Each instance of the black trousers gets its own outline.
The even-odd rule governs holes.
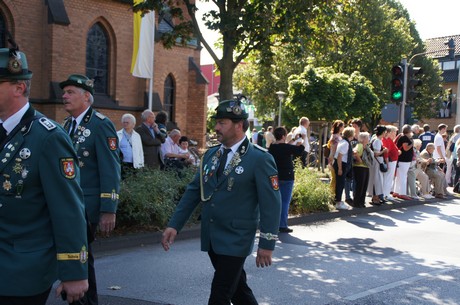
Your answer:
[[[364,207],[365,205],[366,194],[369,180],[369,168],[365,167],[354,166],[353,169],[355,182],[353,194],[354,202],[354,206],[359,207]]]
[[[46,302],[48,298],[51,288],[51,287],[44,292],[37,295],[24,297],[10,296],[0,296],[0,304],[3,305],[46,305]]]
[[[208,253],[212,264],[215,270],[211,288],[211,294],[209,300],[208,305],[230,305],[230,301],[234,305],[258,305],[252,291],[247,284],[246,274],[243,267],[246,257],[238,257],[216,254],[211,247]]]

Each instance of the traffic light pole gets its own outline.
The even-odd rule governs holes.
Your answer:
[[[401,104],[400,102],[399,117],[399,132],[402,132],[402,128],[404,124],[405,116],[406,94],[403,94],[403,98]],[[408,66],[407,59],[403,58],[401,62],[403,66],[404,71],[403,86],[403,93],[407,92],[407,88],[408,84],[407,85],[408,75]]]

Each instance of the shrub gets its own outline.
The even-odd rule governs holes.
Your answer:
[[[293,192],[291,208],[290,210],[291,214],[304,214],[308,213],[329,211],[333,210],[333,206],[334,196],[331,191],[329,183],[325,183],[324,174],[309,168],[302,168],[301,164],[298,161],[295,166],[295,180]]]
[[[153,169],[142,169],[123,180],[121,184],[120,197],[117,214],[117,227],[125,228],[128,227],[132,230],[149,228],[162,229],[166,226],[188,184],[193,178],[196,172],[195,168],[188,168],[181,171],[179,176],[176,171],[165,171]],[[196,210],[195,214],[200,212]],[[192,216],[191,219],[197,219]]]

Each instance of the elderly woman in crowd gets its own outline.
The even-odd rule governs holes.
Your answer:
[[[386,131],[386,127],[382,125],[378,125],[374,130],[374,135],[371,144],[371,148],[374,153],[374,160],[372,168],[370,168],[370,177],[368,187],[368,193],[372,194],[372,198],[371,205],[380,205],[384,203],[383,196],[383,173],[380,169],[380,164],[384,164],[384,155],[389,150],[383,146],[382,140],[385,135]]]
[[[362,160],[363,154],[365,149],[370,149],[368,148],[369,138],[369,132],[360,132],[358,136],[358,143],[355,147],[353,153],[354,153],[355,161],[353,165],[353,175],[355,183],[353,193],[353,206],[359,208],[364,208],[365,206],[366,193],[369,180],[369,166]]]
[[[116,132],[119,140],[119,145],[122,156],[122,178],[126,178],[127,173],[134,169],[138,169],[144,167],[144,157],[141,138],[140,136],[134,129],[136,122],[136,118],[131,114],[127,113],[123,115],[121,120],[123,128]]]
[[[393,196],[406,200],[412,199],[407,195],[407,177],[408,171],[414,155],[413,149],[413,145],[412,134],[411,126],[406,124],[402,129],[402,133],[396,143],[396,145],[401,152],[398,158],[398,168],[396,172],[395,184],[394,189]]]
[[[348,127],[343,130],[342,139],[337,146],[334,157],[334,162],[333,166],[336,179],[335,195],[336,209],[342,209],[347,210],[352,208],[348,204],[342,201],[342,196],[345,184],[345,179],[347,175],[349,175],[352,170],[352,166],[353,154],[352,146],[350,142],[354,137],[354,133],[355,131],[353,127]]]
[[[416,180],[419,181],[421,197],[427,199],[431,199],[435,198],[430,194],[430,181],[428,176],[425,172],[428,162],[422,158],[421,159],[420,152],[420,148],[423,142],[419,139],[414,139],[414,146],[415,166],[415,170],[413,170]],[[414,180],[412,183],[412,179],[408,178],[408,185],[410,194],[416,194],[416,185]]]
[[[388,171],[383,174],[383,194],[385,199],[388,199],[394,187],[394,180],[396,168],[397,163],[400,152],[397,147],[394,141],[396,137],[398,130],[396,126],[390,125],[385,126],[387,130],[386,135],[382,140],[383,144],[388,150]]]
[[[421,152],[420,156],[425,160],[427,165],[425,172],[429,177],[434,186],[435,197],[437,198],[444,199],[447,193],[447,185],[444,173],[438,166],[439,163],[443,162],[442,158],[436,159],[433,155],[435,148],[435,143],[428,143],[425,149]]]

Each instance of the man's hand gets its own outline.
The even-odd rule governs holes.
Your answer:
[[[114,213],[102,213],[100,218],[99,227],[100,231],[104,234],[108,236],[110,232],[114,230],[115,226],[116,218],[116,214]]]
[[[259,267],[267,267],[271,265],[272,263],[272,255],[273,251],[271,250],[264,249],[258,248],[257,253],[256,262],[256,266]]]
[[[59,297],[61,294],[61,292],[65,291],[66,295],[66,299],[69,304],[77,301],[83,297],[84,297],[84,293],[88,290],[88,280],[84,279],[86,280],[69,281],[63,282],[62,281],[56,289],[56,297]]]
[[[162,237],[163,235],[161,243],[165,251],[167,251],[170,249],[170,245],[174,243],[175,238],[177,234],[177,230],[173,228],[169,227],[167,227],[164,231]]]

